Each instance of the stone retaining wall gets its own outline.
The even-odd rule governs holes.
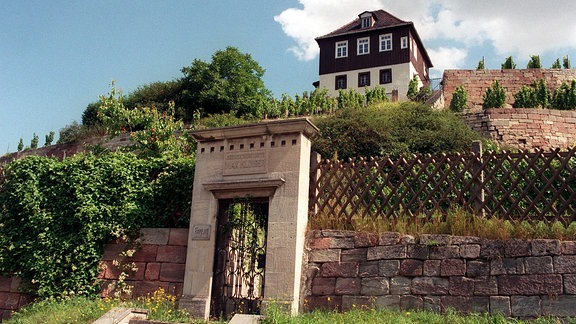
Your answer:
[[[103,281],[101,297],[107,297],[113,292],[120,275],[124,270],[128,275],[125,283],[133,287],[133,297],[144,296],[162,287],[167,293],[178,296],[182,295],[188,238],[188,229],[150,228],[142,229],[141,246],[137,248],[131,257],[122,256],[123,252],[132,248],[123,242],[114,242],[107,245],[102,260],[102,270],[99,276]],[[135,271],[130,271],[133,264]]]
[[[473,237],[463,237],[443,235],[423,235],[419,238],[390,232],[381,234],[347,231],[325,231],[313,231],[307,241],[308,262],[304,304],[308,310],[316,308],[346,310],[358,307],[390,307],[404,309],[425,309],[441,312],[451,308],[464,312],[483,312],[525,318],[547,315],[558,316],[576,316],[576,242],[562,242],[558,240],[512,240],[504,242]]]
[[[125,282],[133,287],[133,296],[144,296],[162,287],[167,293],[178,296],[182,294],[188,237],[188,229],[150,228],[142,229],[141,245],[131,257],[124,257],[120,255],[131,247],[123,242],[112,242],[106,246],[102,262],[102,270],[98,278],[103,281],[101,294],[103,298],[114,292],[114,284],[118,282],[121,272],[125,270],[127,265],[134,265],[135,271],[127,271],[128,276]],[[0,320],[9,318],[12,312],[21,308],[33,300],[33,296],[19,293],[20,279],[16,277],[0,276]]]
[[[445,100],[445,107],[449,107],[453,93],[458,86],[464,85],[467,91],[468,105],[470,108],[482,106],[484,96],[486,89],[490,87],[495,80],[499,81],[500,85],[506,89],[506,104],[510,106],[514,103],[514,99],[513,94],[517,92],[525,85],[531,86],[537,80],[544,79],[550,89],[558,88],[564,81],[568,83],[572,80],[576,79],[576,69],[508,69],[504,70],[444,70],[442,83]]]
[[[9,318],[12,312],[28,304],[33,300],[32,296],[20,293],[19,291],[20,283],[20,279],[17,277],[4,276],[0,276],[0,322]]]
[[[495,140],[503,144],[512,146],[523,149],[541,149],[570,148],[576,146],[576,111],[566,111],[546,109],[524,109],[505,108],[501,109],[496,109],[478,110],[474,111],[468,110],[458,115],[473,129],[484,136]]]

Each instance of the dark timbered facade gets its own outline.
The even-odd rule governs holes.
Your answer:
[[[387,91],[398,90],[400,99],[405,98],[410,79],[415,75],[419,78],[421,86],[429,84],[429,68],[433,66],[431,61],[412,22],[402,20],[383,10],[362,12],[355,20],[324,36],[316,38],[320,51],[319,76],[320,74],[319,87],[328,89],[331,95],[336,96],[339,89],[348,89],[353,88],[363,92],[365,88],[379,86],[384,87]]]

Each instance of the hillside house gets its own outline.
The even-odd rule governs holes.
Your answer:
[[[429,70],[433,65],[423,44],[412,22],[402,20],[383,10],[366,11],[358,15],[358,18],[326,35],[315,38],[320,48],[319,71],[319,82],[318,87],[328,89],[330,95],[337,96],[339,89],[356,89],[363,93],[365,88],[379,86],[385,87],[388,93],[397,92],[399,99],[405,99],[410,79],[416,75],[419,79],[421,87],[430,83]]]

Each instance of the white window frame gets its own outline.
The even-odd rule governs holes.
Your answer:
[[[369,16],[367,17],[363,17],[362,19],[362,23],[361,27],[362,29],[371,27],[372,18]]]
[[[393,34],[390,33],[386,34],[380,35],[379,40],[380,40],[379,47],[380,52],[387,51],[392,51],[393,48],[392,43],[392,35]]]
[[[405,49],[408,48],[408,36],[403,36],[400,41],[401,45],[401,49]]]
[[[369,54],[370,52],[370,41],[369,43],[370,38],[368,37],[364,37],[366,38],[361,38],[357,39],[357,55],[362,55]]]
[[[348,41],[340,41],[335,43],[335,58],[343,58],[348,56]]]

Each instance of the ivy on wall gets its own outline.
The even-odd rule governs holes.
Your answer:
[[[5,175],[0,184],[0,272],[19,275],[28,286],[28,290],[41,297],[75,295],[89,295],[99,292],[100,286],[96,279],[104,245],[114,238],[136,232],[141,227],[188,227],[194,168],[194,158],[164,158],[142,159],[131,153],[105,153],[98,155],[78,155],[62,160],[34,156],[15,161],[6,166]]]

